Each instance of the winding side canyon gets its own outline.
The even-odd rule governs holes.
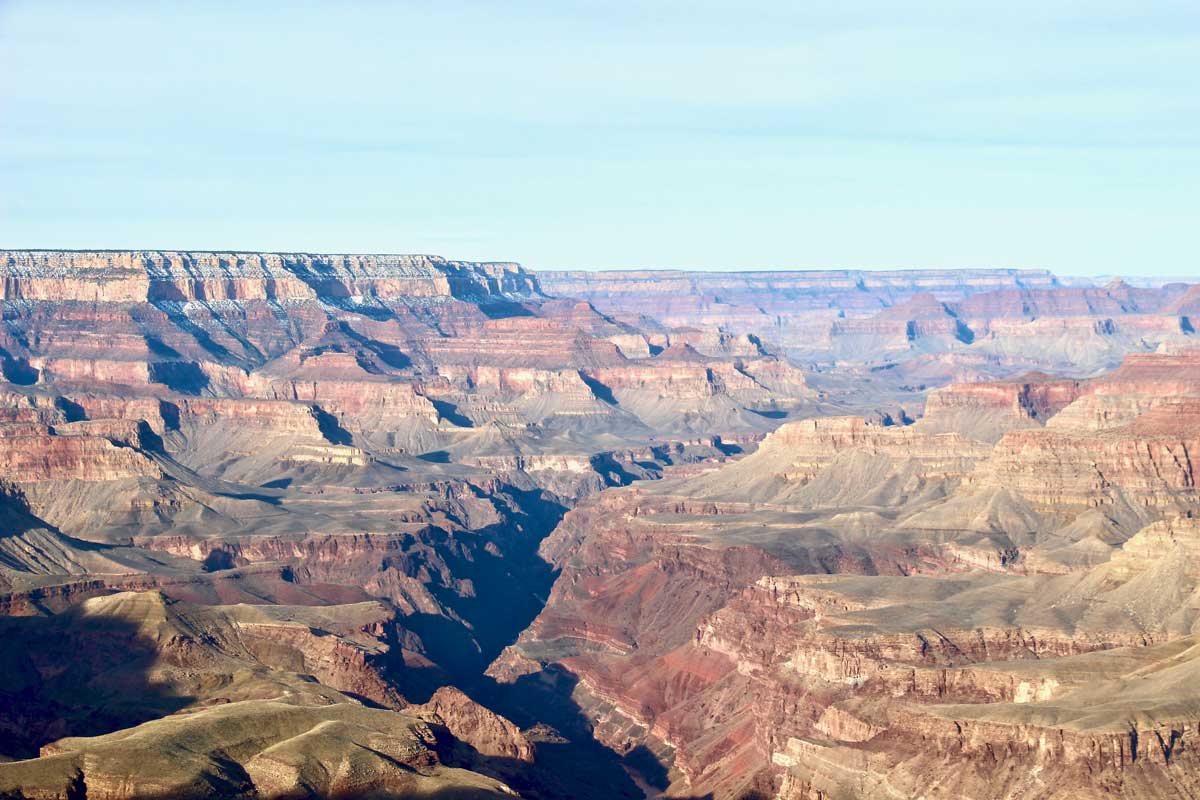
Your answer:
[[[357,797],[470,798],[1079,798],[1200,797],[1200,335],[1200,285],[1066,285],[1047,271],[531,272],[513,263],[470,263],[425,256],[128,251],[0,251],[0,798]]]

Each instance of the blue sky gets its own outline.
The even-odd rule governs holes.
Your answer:
[[[462,258],[518,260],[532,267],[1047,267],[1066,274],[1200,275],[1200,3],[1188,2],[885,2],[829,3],[707,2],[156,2],[0,0],[0,246],[115,247],[431,252]]]

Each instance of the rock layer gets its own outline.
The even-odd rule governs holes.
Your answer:
[[[1194,793],[1197,492],[1193,479],[1200,382],[1193,342],[1194,289],[1062,286],[1048,273],[1000,271],[865,273],[535,275],[513,264],[456,262],[432,256],[161,252],[2,251],[0,263],[0,635],[0,791],[35,796],[390,796],[551,798],[933,796],[1157,796]]]
[[[1200,722],[1195,686],[1200,604],[1192,431],[1192,355],[1132,357],[1119,370],[1085,383],[1030,375],[1017,381],[942,389],[923,420],[909,426],[873,424],[855,417],[790,422],[769,436],[753,455],[687,480],[610,491],[571,510],[541,550],[562,571],[546,607],[522,637],[491,668],[500,680],[515,680],[544,663],[554,662],[578,675],[577,701],[596,721],[598,734],[616,748],[648,747],[671,764],[666,795],[734,798],[757,792],[785,797],[1187,797],[1197,790],[1190,737]],[[1114,426],[1089,424],[1094,397],[1150,398]],[[1021,422],[996,436],[971,420],[988,409]]]

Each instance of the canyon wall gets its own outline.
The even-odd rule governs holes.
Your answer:
[[[500,681],[518,681],[555,663],[577,676],[574,699],[595,722],[597,735],[620,752],[647,748],[671,766],[656,788],[665,796],[888,797],[1188,797],[1195,792],[1196,675],[1200,667],[1195,462],[1196,357],[1130,355],[1119,369],[1084,382],[1031,374],[1014,381],[947,387],[935,393],[923,419],[909,426],[847,417],[787,422],[764,440],[753,454],[682,480],[611,490],[574,508],[542,546],[543,555],[561,571],[545,609],[489,670]],[[1119,414],[1096,425],[1094,398],[1118,399]]]
[[[430,256],[154,251],[0,251],[0,625],[6,646],[0,656],[0,791],[47,798],[85,791],[92,797],[356,795],[563,798],[977,796],[1185,796],[1195,791],[1196,492],[1200,379],[1190,315],[1197,313],[1195,289],[1061,286],[1048,272],[996,270],[871,272],[534,274],[514,264],[461,262]]]

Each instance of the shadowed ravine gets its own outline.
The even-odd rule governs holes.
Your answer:
[[[33,798],[386,797],[496,798],[514,789],[532,800],[637,800],[670,792],[724,800],[923,797],[1146,798],[1196,795],[1200,542],[1196,478],[1200,423],[1200,286],[1063,283],[1048,273],[1007,270],[868,272],[548,274],[541,278],[513,263],[460,263],[433,256],[147,251],[0,251],[0,760],[0,792]]]
[[[458,687],[477,702],[511,720],[523,730],[548,731],[530,738],[536,752],[533,764],[511,761],[489,765],[523,796],[540,800],[603,800],[638,799],[647,795],[630,774],[634,773],[647,788],[653,780],[665,787],[665,769],[648,751],[623,758],[593,738],[591,725],[571,696],[577,680],[566,670],[557,666],[502,684],[484,673],[488,667],[541,612],[557,575],[537,551],[541,541],[552,532],[568,509],[560,503],[533,492],[523,494],[521,521],[526,534],[506,550],[504,562],[450,562],[456,576],[470,577],[476,586],[475,598],[445,597],[471,626],[471,632],[442,616],[416,615],[405,618],[404,625],[420,636],[431,659],[439,665],[438,674],[426,676],[412,670],[397,670],[395,684],[412,702],[425,702],[434,689],[446,683]]]

